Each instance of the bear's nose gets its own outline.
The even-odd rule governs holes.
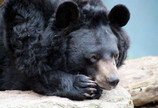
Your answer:
[[[119,82],[119,78],[117,77],[110,77],[112,78],[107,78],[107,84],[108,82],[111,86],[115,87]]]

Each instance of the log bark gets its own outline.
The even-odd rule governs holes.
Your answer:
[[[130,94],[123,88],[118,86],[117,88],[111,91],[104,91],[102,96],[101,99],[97,100],[93,100],[77,101],[73,101],[66,98],[62,98],[53,96],[44,96],[34,93],[30,91],[23,92],[21,91],[10,91],[0,92],[0,108],[132,108],[134,107],[133,104]]]
[[[121,81],[120,84],[121,85],[127,89],[131,95],[133,99],[135,107],[136,106],[140,106],[149,103],[154,102],[158,102],[158,57],[146,57],[144,58],[132,60],[129,60],[125,62],[125,65],[121,68],[120,68],[119,72]]]

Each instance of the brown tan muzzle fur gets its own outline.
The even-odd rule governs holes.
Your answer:
[[[110,60],[102,60],[98,61],[97,66],[98,70],[98,74],[97,72],[95,80],[100,87],[107,90],[110,90],[116,87],[119,82],[119,80],[117,70],[116,64],[114,59]]]

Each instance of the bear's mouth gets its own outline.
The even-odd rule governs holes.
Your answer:
[[[115,89],[116,86],[111,86],[107,83],[101,83],[96,81],[100,88],[104,90],[110,90]]]

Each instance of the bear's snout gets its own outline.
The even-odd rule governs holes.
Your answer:
[[[108,82],[111,86],[116,87],[119,82],[119,78],[117,77],[110,77],[112,78],[107,78],[107,84]]]
[[[110,90],[114,88],[118,85],[119,81],[119,77],[118,76],[116,64],[114,59],[108,61],[104,60],[100,60],[97,65],[98,71],[96,75],[96,76],[95,80],[100,87],[107,90]]]

